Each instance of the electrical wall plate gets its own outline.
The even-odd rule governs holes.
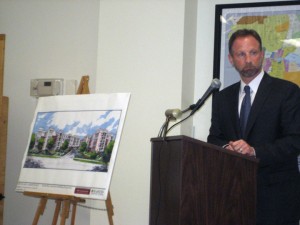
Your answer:
[[[65,83],[64,86],[64,94],[67,95],[72,95],[76,94],[78,86],[77,81],[78,80],[65,80],[64,83]]]
[[[62,79],[58,79],[53,78],[49,79],[32,79],[30,85],[30,95],[36,97],[47,96],[62,95],[63,93],[63,84],[64,80]]]

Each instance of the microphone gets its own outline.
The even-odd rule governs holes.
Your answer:
[[[165,112],[165,116],[171,120],[175,120],[181,117],[182,113],[183,112],[179,109],[167,109]]]
[[[216,78],[214,79],[213,79],[211,84],[202,97],[202,98],[199,99],[196,104],[190,106],[190,107],[192,111],[190,114],[190,116],[194,114],[204,103],[209,96],[216,90],[220,88],[221,84],[220,80]]]
[[[166,137],[166,135],[168,131],[169,120],[170,121],[176,121],[176,119],[180,118],[183,113],[180,109],[167,109],[165,112],[166,120],[162,127],[161,128],[159,132],[159,137]]]

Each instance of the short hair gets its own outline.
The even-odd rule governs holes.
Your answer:
[[[262,43],[260,35],[254,30],[252,29],[238,29],[240,30],[236,30],[231,36],[229,40],[229,52],[232,56],[232,46],[234,42],[237,38],[242,37],[251,36],[255,38],[259,43],[260,50],[262,50]]]

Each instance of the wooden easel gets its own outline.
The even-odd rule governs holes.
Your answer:
[[[85,202],[85,200],[83,199],[68,195],[63,195],[46,193],[28,192],[24,192],[24,195],[40,198],[40,201],[37,209],[35,215],[32,225],[37,225],[39,220],[40,216],[43,215],[48,199],[50,199],[55,200],[56,204],[55,210],[52,222],[52,225],[56,225],[58,220],[59,214],[59,212],[61,212],[61,216],[60,225],[65,225],[66,221],[69,217],[70,207],[71,203],[73,205],[72,212],[71,223],[69,224],[74,225],[75,223],[75,219],[77,203],[81,202]]]
[[[5,96],[3,96],[3,89],[4,67],[5,45],[5,36],[4,34],[0,34],[0,225],[3,225],[3,218],[4,202],[4,198],[5,192],[4,194],[5,178],[6,159],[7,139],[8,116],[9,102],[9,98]]]
[[[87,75],[83,76],[82,76],[77,92],[77,94],[90,94],[88,83],[89,81],[89,76]]]
[[[24,192],[23,194],[28,196],[40,198],[40,201],[36,211],[34,219],[32,225],[37,225],[40,217],[44,212],[48,198],[56,201],[56,205],[52,222],[52,225],[56,225],[59,217],[59,211],[61,214],[60,225],[65,225],[66,221],[69,217],[70,208],[71,204],[73,206],[72,210],[71,225],[75,225],[76,208],[78,203],[84,203],[86,199],[75,197],[75,196],[55,194],[46,193],[30,192]],[[86,75],[81,78],[81,81],[76,94],[90,94],[88,84],[90,76]],[[111,199],[110,192],[108,191],[107,199],[105,200],[107,211],[108,218],[109,222],[109,225],[113,225],[113,220],[112,218],[114,214],[113,207]]]

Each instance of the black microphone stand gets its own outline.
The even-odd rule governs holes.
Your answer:
[[[158,137],[162,137],[165,138],[167,134],[168,130],[169,123],[171,119],[171,116],[166,116],[166,119],[159,132]]]

